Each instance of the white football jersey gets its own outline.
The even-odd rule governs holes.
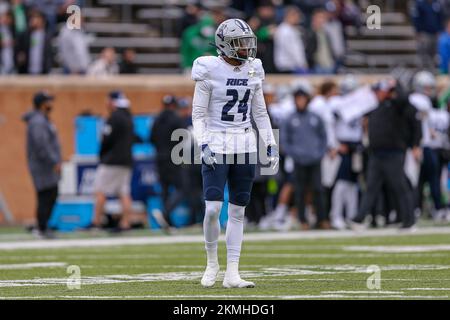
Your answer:
[[[266,145],[275,144],[262,90],[262,82],[265,76],[261,60],[247,61],[239,66],[232,66],[221,57],[206,56],[195,59],[192,70],[192,79],[196,81],[196,85],[193,102],[193,117],[194,135],[199,145],[208,144],[213,152],[225,154],[257,152],[257,147],[256,137],[252,129],[251,118],[254,120]]]
[[[427,96],[421,93],[412,93],[409,97],[409,102],[416,108],[418,112],[418,116],[421,120],[422,130],[422,138],[421,145],[424,147],[430,147],[431,138],[429,118],[429,112],[433,109],[431,99]]]

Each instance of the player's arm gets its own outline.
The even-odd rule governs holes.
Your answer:
[[[193,132],[194,138],[201,149],[203,162],[214,167],[214,163],[217,163],[214,153],[209,149],[208,142],[208,136],[206,130],[206,122],[211,93],[211,88],[208,79],[209,72],[208,71],[208,65],[204,56],[194,61],[192,72],[192,79],[196,81],[193,100],[193,109],[192,114]]]
[[[255,90],[255,92],[251,102],[252,106],[251,110],[253,119],[257,127],[261,137],[266,147],[276,147],[276,143],[274,137],[270,120],[267,110],[262,87],[262,83],[265,79],[265,74],[264,70],[262,66],[261,60],[256,59],[254,64],[256,75],[261,81]]]
[[[208,141],[206,133],[206,123],[207,111],[209,103],[210,97],[210,89],[208,84],[206,80],[196,81],[193,102],[192,120],[193,124],[194,136],[197,142],[200,147],[205,144],[208,144]]]
[[[273,169],[278,166],[279,156],[278,148],[273,134],[272,127],[268,113],[263,93],[262,86],[262,82],[264,79],[264,71],[260,65],[258,71],[257,69],[257,74],[262,80],[255,90],[254,95],[252,99],[252,116],[255,123],[257,127],[261,137],[264,143],[267,148],[267,155],[271,163]]]
[[[267,110],[263,93],[261,85],[255,91],[252,102],[252,113],[253,119],[257,127],[261,137],[266,147],[272,146],[276,146],[275,138],[274,137],[270,120]]]

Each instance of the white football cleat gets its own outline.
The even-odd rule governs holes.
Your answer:
[[[228,275],[226,273],[223,282],[223,287],[228,288],[253,288],[255,287],[255,283],[241,279],[239,275],[240,274],[234,273],[236,274]]]
[[[214,265],[207,265],[206,269],[202,278],[201,281],[202,286],[208,288],[214,286],[220,268],[218,264]]]

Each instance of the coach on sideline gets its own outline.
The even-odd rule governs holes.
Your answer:
[[[415,220],[413,209],[413,192],[408,183],[404,168],[406,149],[411,148],[416,161],[420,161],[421,153],[419,146],[422,135],[420,123],[416,116],[416,110],[409,102],[400,85],[394,79],[387,79],[375,84],[373,90],[379,102],[378,107],[368,114],[369,160],[368,167],[367,188],[362,198],[359,213],[353,220],[351,227],[355,230],[365,229],[363,223],[366,216],[373,207],[384,182],[395,199],[397,213],[400,217],[402,222],[401,229],[414,231]]]
[[[36,235],[41,238],[53,238],[52,232],[46,228],[58,195],[58,182],[60,177],[61,163],[61,149],[56,129],[50,120],[49,116],[53,108],[52,102],[54,97],[45,92],[37,92],[33,98],[34,109],[23,116],[23,120],[27,123],[27,144],[26,144],[28,163],[29,168],[37,195],[37,214],[38,228],[36,231]]]
[[[123,216],[120,222],[120,230],[125,230],[130,228],[129,219],[132,209],[132,200],[130,194],[131,177],[133,161],[132,156],[132,146],[136,139],[132,117],[130,110],[130,102],[121,91],[113,91],[109,93],[107,107],[110,114],[103,128],[102,141],[100,151],[100,163],[97,169],[94,187],[96,195],[95,217],[93,222],[92,227],[97,228],[101,226],[101,222],[106,201],[106,197],[111,196],[119,196],[122,207]]]

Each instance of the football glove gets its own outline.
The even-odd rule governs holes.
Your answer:
[[[204,163],[209,166],[212,166],[213,169],[215,169],[214,164],[218,163],[214,152],[212,152],[207,144],[203,144],[201,150],[202,148],[201,156]]]
[[[267,153],[268,159],[270,163],[271,169],[274,170],[276,169],[279,163],[279,154],[277,146],[273,145],[269,145],[267,148]]]

